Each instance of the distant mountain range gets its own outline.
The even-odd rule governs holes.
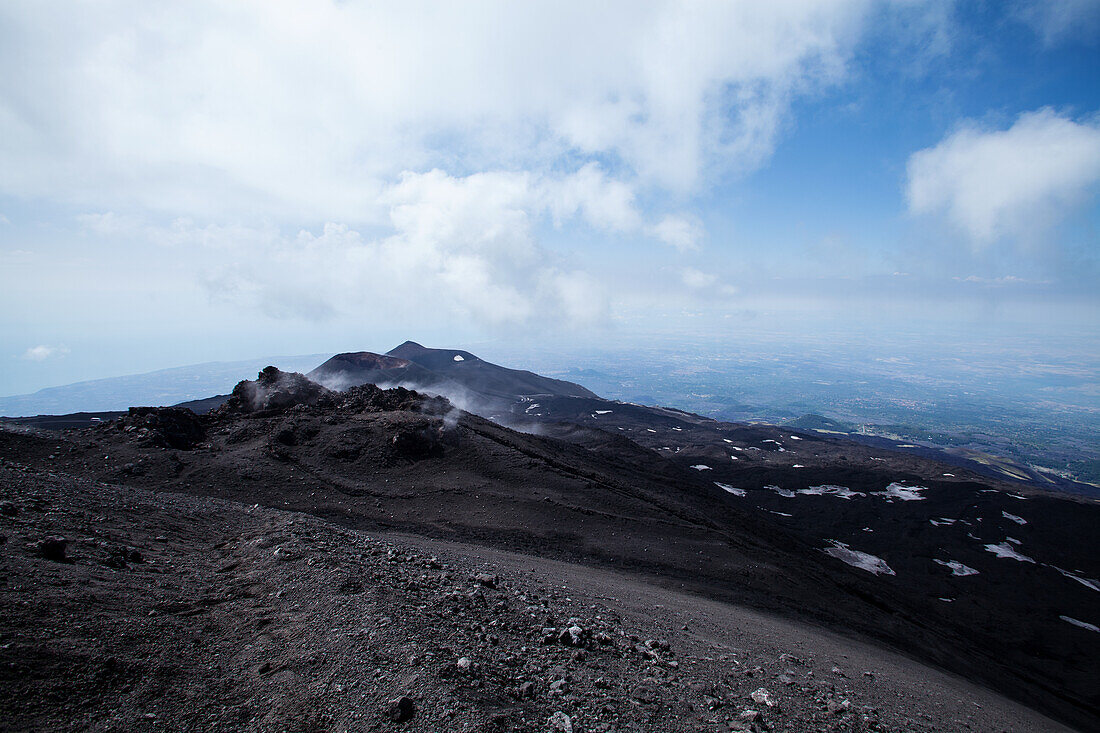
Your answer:
[[[242,378],[253,375],[267,365],[274,365],[285,371],[308,371],[327,359],[327,353],[318,355],[272,356],[240,361],[203,363],[160,370],[139,374],[93,380],[42,389],[34,393],[0,398],[0,415],[10,417],[88,412],[121,411],[135,405],[170,405],[226,393]]]

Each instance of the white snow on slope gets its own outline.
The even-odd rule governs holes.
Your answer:
[[[747,493],[744,489],[736,488],[730,485],[718,482],[714,482],[716,486],[736,496],[746,496]]]
[[[1056,566],[1050,565],[1048,566],[1060,573],[1066,577],[1076,581],[1089,588],[1092,590],[1100,592],[1100,585],[1097,581],[1082,577],[1058,567]]]
[[[957,561],[945,561],[937,559],[932,560],[936,563],[951,568],[953,576],[966,576],[979,574],[980,572]]]
[[[698,471],[712,470],[710,466],[703,464],[697,464],[690,467]]]
[[[608,414],[614,412],[611,410],[596,410],[594,414],[599,415]]]
[[[984,545],[985,549],[1001,558],[1012,559],[1022,562],[1035,563],[1035,560],[1019,553],[1007,542],[1003,542],[998,544],[988,544]]]
[[[927,490],[927,488],[918,486],[908,487],[896,482],[887,486],[885,490],[885,498],[889,501],[895,500],[910,501],[924,500],[927,498],[918,493]]]
[[[897,575],[884,560],[870,554],[851,549],[844,543],[834,540],[829,540],[835,546],[822,550],[827,554],[848,564],[876,575]]]
[[[796,495],[794,491],[787,489],[781,488],[775,485],[767,485],[763,487],[766,490],[770,490],[785,498],[792,498]]]
[[[806,489],[798,490],[797,494],[808,495],[830,495],[849,500],[855,497],[862,497],[867,495],[862,492],[856,492],[844,486],[828,485],[822,485],[820,486],[812,486]]]
[[[1001,515],[1005,518],[1010,520],[1020,525],[1024,525],[1027,524],[1027,520],[1002,510]]]
[[[1064,621],[1078,627],[1095,632],[1100,632],[1100,627],[1093,624],[1075,619],[1064,615],[1060,615],[1059,618]]]
[[[458,362],[464,361],[464,357],[461,356],[456,354],[453,358],[453,361]]]
[[[934,518],[928,521],[935,526],[949,526],[953,525],[956,521],[955,519],[945,518],[940,518],[936,519]]]

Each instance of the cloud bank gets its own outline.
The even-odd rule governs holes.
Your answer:
[[[1030,238],[1056,225],[1073,207],[1088,199],[1100,177],[1100,123],[1096,119],[1077,121],[1047,108],[1021,115],[1008,130],[986,129],[970,121],[933,147],[916,152],[909,158],[907,192],[909,210],[915,214],[941,214],[980,248],[1004,237]]]
[[[771,156],[794,100],[841,82],[872,3],[867,0],[777,0],[773,2],[481,2],[469,3],[260,0],[167,4],[127,1],[57,5],[17,0],[0,5],[0,65],[12,72],[0,76],[0,195],[88,211],[80,221],[97,247],[120,235],[181,250],[213,298],[257,307],[270,316],[325,320],[372,304],[422,302],[489,326],[531,323],[543,312],[567,323],[591,323],[605,317],[609,297],[598,278],[555,254],[539,240],[547,229],[574,228],[685,253],[701,248],[706,232],[686,203],[716,180],[755,170]]]
[[[25,197],[63,198],[99,208],[144,207],[176,215],[215,216],[249,210],[279,218],[363,222],[385,218],[378,194],[404,171],[440,168],[458,176],[489,169],[547,171],[566,159],[606,162],[624,182],[672,191],[690,191],[711,173],[751,170],[769,157],[792,97],[841,78],[868,2],[860,0],[784,0],[771,3],[499,2],[461,3],[268,0],[166,4],[123,2],[58,6],[18,0],[0,7],[0,64],[11,71],[0,80],[0,192]]]

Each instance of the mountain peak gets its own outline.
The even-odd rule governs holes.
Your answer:
[[[391,356],[397,356],[406,359],[408,354],[417,354],[427,352],[431,350],[416,342],[411,340],[406,340],[405,342],[387,352],[386,355]]]

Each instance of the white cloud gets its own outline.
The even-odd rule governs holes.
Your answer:
[[[1097,33],[1100,29],[1100,0],[1027,0],[1016,3],[1016,15],[1032,27],[1048,46],[1070,39],[1095,43]]]
[[[8,2],[0,10],[6,43],[0,45],[0,67],[20,71],[0,77],[0,193],[74,201],[96,208],[146,207],[176,215],[211,217],[248,210],[287,220],[372,222],[387,215],[377,196],[403,171],[441,167],[458,174],[495,169],[549,172],[566,156],[578,165],[603,160],[621,181],[676,191],[689,190],[712,172],[751,170],[769,157],[793,96],[840,80],[870,2],[866,0],[785,0],[764,4],[744,2],[509,2],[461,3],[265,0],[156,4],[134,1],[107,4]],[[594,216],[614,222],[629,195],[609,191]]]
[[[568,226],[577,221],[624,234],[643,234],[647,229],[630,196],[593,165],[558,178],[497,170],[458,178],[438,170],[402,174],[397,182],[380,193],[391,222],[386,232],[366,232],[343,223],[327,222],[319,232],[304,229],[292,236],[273,226],[200,226],[183,218],[163,227],[108,212],[79,217],[89,237],[144,242],[163,248],[180,248],[212,300],[261,311],[271,317],[320,321],[345,318],[388,319],[393,324],[427,323],[446,317],[493,328],[516,329],[534,325],[568,327],[603,322],[608,314],[608,285],[549,252],[538,241],[535,229],[541,225]]]
[[[988,130],[969,122],[935,146],[912,154],[909,160],[907,194],[910,211],[919,214],[942,214],[980,247],[1003,237],[1023,237],[1036,234],[1054,225],[1074,206],[1088,198],[1091,188],[1100,178],[1100,125],[1094,120],[1078,122],[1048,109],[1022,114],[1008,130]]]
[[[665,217],[659,222],[649,228],[649,233],[656,238],[682,252],[697,249],[699,240],[703,237],[704,232],[702,226],[696,221],[677,215],[670,215]]]
[[[699,289],[706,288],[712,285],[717,281],[717,277],[713,274],[705,273],[693,268],[684,268],[681,272],[681,278],[685,285],[693,289]]]
[[[965,277],[954,277],[953,279],[957,281],[985,285],[1002,286],[1023,285],[1047,285],[1051,284],[1051,280],[1040,280],[1024,278],[1013,275],[1009,275],[997,277],[986,277],[974,275],[970,275]]]
[[[695,295],[705,295],[709,298],[730,298],[738,293],[737,288],[721,282],[716,274],[704,272],[694,268],[688,267],[680,271],[681,282]]]
[[[21,357],[25,360],[41,362],[51,358],[63,356],[69,353],[69,349],[63,346],[38,345],[27,349]]]

